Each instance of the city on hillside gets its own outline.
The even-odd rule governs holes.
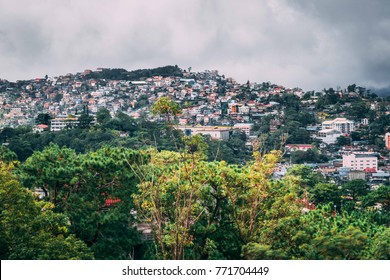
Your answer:
[[[183,70],[174,65],[154,69],[130,71],[122,69],[109,69],[101,68],[55,77],[46,77],[16,82],[0,81],[0,128],[30,127],[36,133],[47,131],[55,132],[80,126],[80,116],[88,115],[89,126],[96,124],[96,115],[102,110],[108,110],[112,118],[119,113],[125,114],[135,120],[142,118],[153,122],[160,121],[158,116],[150,114],[150,108],[160,97],[167,97],[180,105],[181,113],[176,118],[175,128],[180,130],[186,135],[206,134],[213,140],[229,141],[234,131],[239,131],[245,134],[245,144],[242,148],[250,151],[253,142],[261,135],[269,147],[276,147],[284,150],[284,161],[279,164],[279,168],[274,175],[278,177],[284,176],[289,166],[294,163],[305,164],[330,179],[336,181],[345,181],[362,178],[374,186],[389,182],[390,168],[388,153],[390,146],[390,133],[386,132],[390,124],[390,98],[382,98],[362,87],[351,85],[346,88],[326,89],[320,92],[312,91],[305,92],[299,88],[288,88],[268,82],[257,83],[248,81],[243,84],[218,73],[218,71],[191,72],[191,68]],[[126,131],[120,131],[121,136],[127,136]],[[4,137],[2,145],[9,144]]]
[[[353,84],[345,88],[328,88],[318,92],[286,87],[268,82],[239,82],[215,71],[194,72],[173,65],[158,68],[132,71],[102,68],[56,77],[46,77],[14,82],[0,80],[0,207],[1,219],[0,258],[5,259],[244,259],[389,259],[389,242],[390,132],[390,97],[380,97],[368,89]]]

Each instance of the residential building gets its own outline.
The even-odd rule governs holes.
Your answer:
[[[233,128],[236,128],[243,131],[246,135],[248,139],[249,138],[251,133],[251,129],[253,128],[253,124],[251,123],[237,123],[235,124],[234,124]]]
[[[317,132],[317,136],[316,138],[329,145],[330,144],[335,144],[337,140],[338,137],[342,136],[342,134],[339,130],[331,129],[324,129]]]
[[[196,135],[199,134],[206,135],[210,135],[212,139],[219,140],[228,140],[230,135],[231,129],[232,128],[220,126],[178,126],[175,128],[182,130],[186,136]]]
[[[351,170],[347,175],[347,179],[348,181],[357,180],[365,180],[366,178],[366,172],[359,170]]]
[[[287,144],[285,147],[287,152],[302,151],[306,151],[310,149],[313,149],[313,145],[307,144]]]
[[[369,168],[369,169],[373,169],[377,170],[378,168],[378,161],[377,157],[373,154],[365,153],[366,154],[352,153],[348,155],[343,155],[343,167],[350,167],[352,171],[353,170],[358,170],[363,171]]]
[[[41,133],[46,130],[48,130],[49,126],[45,124],[39,124],[34,126],[33,127],[33,132],[37,133]]]
[[[345,118],[337,118],[335,119],[322,122],[322,129],[332,129],[337,130],[344,134],[348,134],[353,131],[355,130],[355,126],[354,122]]]
[[[78,123],[79,123],[77,118],[56,118],[51,120],[51,126],[50,130],[53,131],[60,131],[66,128],[72,128],[78,125]]]
[[[390,150],[390,134],[389,132],[385,134],[385,145],[388,150]]]

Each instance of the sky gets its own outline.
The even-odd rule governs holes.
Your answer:
[[[270,82],[289,87],[299,87],[305,90],[342,87],[355,83],[362,86],[379,88],[390,86],[390,0],[184,0],[39,0],[0,0],[0,78],[12,81],[80,72],[86,69],[94,70],[98,67],[136,69],[175,65],[185,69],[192,66],[192,71],[215,70],[240,82]]]

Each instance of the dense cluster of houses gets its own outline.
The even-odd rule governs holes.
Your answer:
[[[292,94],[301,98],[305,93],[299,88],[291,89],[269,83],[248,83],[241,84],[231,78],[227,78],[216,71],[207,71],[196,73],[182,71],[183,76],[155,76],[135,81],[87,78],[95,71],[85,70],[84,72],[55,77],[47,77],[13,83],[0,79],[0,127],[14,127],[22,125],[34,126],[34,131],[39,132],[46,130],[57,131],[78,125],[77,117],[83,111],[93,116],[102,108],[108,109],[113,117],[120,111],[134,118],[144,118],[155,119],[150,113],[150,106],[160,97],[167,96],[182,106],[182,114],[178,116],[177,128],[183,131],[185,135],[205,134],[216,140],[228,140],[232,130],[242,130],[247,137],[247,144],[250,145],[251,139],[256,138],[253,128],[263,117],[270,116],[270,132],[276,132],[281,125],[283,111],[279,103],[274,101],[263,101],[273,95]],[[339,155],[343,159],[325,164],[313,164],[313,168],[317,169],[325,176],[341,179],[364,178],[371,182],[387,181],[389,176],[385,167],[379,170],[378,165],[381,159],[381,155],[366,151],[353,150],[357,147],[339,151]],[[368,125],[368,119],[362,119],[358,123],[343,117],[331,118],[306,127],[314,139],[320,140],[320,149],[335,143],[340,136],[348,135],[360,127]],[[291,144],[286,146],[287,152],[306,151],[315,147],[308,144]],[[48,114],[52,117],[50,125],[35,123],[36,116],[43,113]],[[318,97],[314,95],[302,101],[302,106],[313,109]],[[390,134],[385,134],[386,145],[390,150]],[[278,169],[278,175],[284,175],[284,167]],[[96,73],[103,70],[97,68]]]

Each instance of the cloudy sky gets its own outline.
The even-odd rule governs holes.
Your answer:
[[[78,72],[99,67],[122,68],[130,70],[176,64],[182,68],[192,67],[193,71],[216,70],[241,82],[252,81],[260,82],[269,81],[290,87],[298,86],[306,90],[342,86],[354,83],[365,86],[384,87],[390,85],[390,0],[184,0],[24,0],[0,0],[0,78],[11,80],[24,79]]]

